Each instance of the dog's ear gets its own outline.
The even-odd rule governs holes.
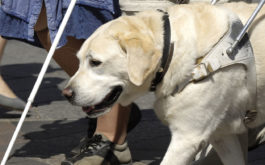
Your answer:
[[[156,66],[158,62],[159,56],[158,52],[155,49],[154,44],[151,39],[141,34],[141,35],[137,33],[132,33],[124,37],[120,38],[120,43],[121,47],[126,54],[127,54],[128,68],[128,72],[130,81],[137,86],[138,86],[142,85],[149,75],[154,71]]]

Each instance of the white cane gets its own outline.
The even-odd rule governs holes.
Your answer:
[[[43,65],[36,81],[28,99],[28,101],[26,105],[19,121],[12,137],[9,144],[1,163],[1,165],[5,165],[8,158],[13,147],[19,132],[21,128],[26,116],[33,101],[40,86],[44,76],[47,70],[49,64],[55,51],[59,41],[61,37],[67,23],[75,5],[76,1],[77,0],[71,0],[71,1],[64,17],[60,26],[53,42],[47,56]]]

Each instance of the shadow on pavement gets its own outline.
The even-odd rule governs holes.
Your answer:
[[[70,152],[74,147],[78,145],[81,138],[86,137],[88,118],[84,118],[74,121],[60,120],[47,122],[49,121],[36,122],[38,121],[27,121],[24,125],[22,131],[23,136],[21,137],[26,143],[19,146],[14,152],[13,156],[18,157],[28,157],[45,158],[49,158],[53,156]]]
[[[74,147],[78,145],[80,140],[85,136],[87,131],[87,127],[89,119],[84,118],[79,120],[73,121],[62,120],[52,121],[27,121],[24,125],[22,131],[22,135],[19,141],[24,141],[24,143],[17,146],[13,155],[15,158],[24,157],[40,158],[45,159],[53,157],[60,154],[66,154],[70,152]],[[170,138],[170,134],[167,127],[162,125],[159,120],[155,116],[153,110],[143,110],[142,112],[143,116],[141,121],[132,132],[129,133],[128,138],[129,145],[134,161],[145,161],[152,165],[158,165],[166,151]]]
[[[1,72],[3,77],[10,87],[17,95],[19,97],[23,100],[26,101],[34,85],[42,66],[42,63],[29,63],[25,64],[21,64],[7,65],[1,66]],[[49,104],[50,102],[58,100],[64,100],[64,98],[61,94],[61,89],[57,86],[65,80],[65,75],[61,76],[64,72],[60,69],[58,68],[54,68],[50,66],[47,71],[39,90],[36,96],[35,103],[37,105]]]
[[[147,163],[150,165],[159,165],[167,149],[170,139],[170,133],[167,126],[162,125],[162,124],[157,118],[152,109],[146,109],[141,111],[142,113],[142,119],[138,126],[129,134],[128,138],[130,149],[132,153],[133,158],[135,161],[144,160],[145,160],[152,163]]]
[[[10,110],[0,107],[0,119],[17,119],[21,117],[21,115],[22,111],[16,111]],[[29,113],[27,116],[28,117],[30,117]]]

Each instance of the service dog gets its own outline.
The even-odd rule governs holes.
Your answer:
[[[69,82],[63,92],[72,103],[83,107],[84,111],[91,117],[97,117],[108,112],[113,104],[119,103],[124,106],[131,104],[136,98],[147,92],[152,88],[155,89],[156,100],[154,106],[155,112],[161,121],[168,125],[172,135],[170,144],[161,164],[166,165],[183,165],[190,164],[198,152],[208,143],[212,144],[224,164],[245,164],[241,149],[236,135],[265,122],[265,9],[261,11],[249,30],[249,35],[255,58],[255,64],[245,65],[239,61],[218,69],[206,65],[206,70],[211,72],[206,76],[192,78],[198,74],[196,69],[204,58],[224,39],[228,32],[239,19],[245,23],[257,5],[241,3],[234,3],[222,5],[213,5],[202,3],[193,4],[172,6],[168,9],[167,13],[155,10],[154,11],[140,12],[132,16],[122,16],[105,24],[96,30],[94,34],[86,40],[77,55],[80,61],[79,69]],[[258,115],[247,122],[243,121],[254,106]],[[162,55],[172,53],[172,57],[168,58],[164,61]],[[248,81],[254,82],[252,92]],[[246,62],[253,61],[254,56],[246,60]],[[248,43],[246,51],[252,51]],[[217,56],[223,56],[227,52],[222,52]],[[227,36],[231,38],[235,34],[231,33]],[[254,73],[251,67],[256,68]]]

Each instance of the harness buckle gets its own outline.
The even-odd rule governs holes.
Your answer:
[[[195,69],[194,69],[192,73],[193,81],[199,81],[203,79],[207,76],[208,76],[209,72],[205,64],[203,63],[201,63],[197,65]]]

